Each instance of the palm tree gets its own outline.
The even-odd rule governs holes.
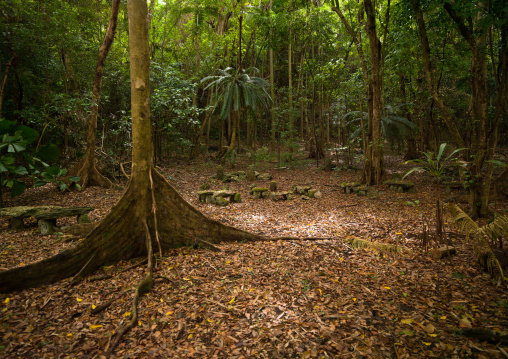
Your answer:
[[[248,75],[251,73],[255,74],[258,70],[252,67],[239,72],[228,66],[225,70],[219,69],[219,75],[209,76],[202,79],[201,82],[205,83],[209,82],[205,89],[216,87],[216,94],[214,100],[214,108],[220,107],[219,119],[223,120],[227,118],[231,115],[233,119],[231,137],[230,142],[228,147],[220,151],[217,157],[220,158],[228,151],[233,152],[236,138],[236,131],[239,119],[242,115],[246,108],[254,112],[258,105],[268,106],[271,98],[266,89],[269,85],[267,81],[262,78]]]

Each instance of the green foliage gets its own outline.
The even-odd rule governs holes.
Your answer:
[[[396,108],[390,105],[385,106],[381,120],[382,135],[388,140],[393,150],[394,149],[401,149],[404,143],[404,140],[417,131],[417,126],[410,121],[405,117],[398,115],[402,107],[409,105],[404,103],[404,105],[400,105]],[[354,129],[350,136],[351,139],[361,139],[362,130],[361,125],[360,111],[350,111],[344,117],[346,125]],[[368,119],[368,114],[365,110],[363,113],[364,125],[363,131],[367,131]]]
[[[271,100],[270,96],[266,90],[269,85],[267,81],[262,78],[248,75],[260,71],[255,68],[244,69],[240,74],[230,66],[224,70],[219,69],[219,75],[207,76],[200,81],[208,84],[204,89],[217,88],[217,94],[214,98],[215,108],[220,107],[219,117],[223,119],[227,118],[232,111],[237,113],[245,109],[249,109],[254,112],[259,104],[267,107]]]
[[[425,160],[418,159],[410,160],[405,162],[405,164],[412,163],[418,164],[418,166],[411,169],[405,173],[402,179],[406,178],[408,175],[416,171],[419,172],[423,171],[430,175],[439,183],[442,175],[446,169],[451,167],[458,166],[464,166],[464,163],[459,161],[454,160],[454,155],[465,149],[456,149],[446,157],[443,157],[445,149],[448,144],[444,143],[440,145],[440,147],[437,155],[434,159],[434,154],[431,152],[422,152],[425,156]]]
[[[56,167],[52,167],[46,162],[55,162],[58,160],[59,152],[57,147],[53,144],[45,145],[35,152],[30,149],[29,145],[35,142],[39,135],[36,131],[26,126],[19,125],[14,121],[0,120],[0,185],[9,188],[11,192],[11,196],[16,196],[22,194],[27,187],[26,182],[20,178],[30,176],[35,179],[42,175],[42,179],[36,180],[34,187],[42,186],[49,181],[57,183],[62,190],[67,189],[67,185],[57,179],[66,173],[66,170]],[[75,183],[79,189],[78,183],[79,177],[75,176],[71,182]],[[24,162],[24,166],[18,164]]]

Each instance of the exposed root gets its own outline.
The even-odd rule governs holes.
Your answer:
[[[153,254],[152,241],[149,228],[145,221],[143,221],[146,231],[146,245],[148,254],[148,258],[147,273],[144,279],[140,283],[137,287],[136,290],[133,301],[131,312],[132,317],[129,323],[128,323],[120,329],[119,329],[115,338],[111,345],[107,351],[108,356],[112,354],[120,342],[123,336],[137,323],[138,317],[138,305],[140,297],[150,291],[153,283]]]
[[[155,195],[154,188],[154,184],[152,176],[152,168],[150,168],[149,174],[150,186],[152,198],[152,211],[154,219],[154,225],[155,235],[158,246],[160,258],[162,259],[162,249],[160,241],[159,236],[157,221],[157,209]]]
[[[131,177],[126,173],[124,166],[126,164],[131,163],[129,162],[125,162],[123,163],[121,162],[119,163],[122,174],[128,179]]]
[[[96,163],[89,163],[89,161],[85,159],[77,164],[71,171],[70,173],[76,175],[80,177],[80,184],[83,189],[87,187],[93,186],[97,186],[105,188],[113,188],[113,183],[109,179],[101,174],[96,167]]]

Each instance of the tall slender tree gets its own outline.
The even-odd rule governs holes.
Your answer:
[[[104,40],[99,50],[94,79],[92,95],[92,103],[88,126],[86,151],[84,159],[78,165],[77,175],[80,177],[82,187],[93,186],[112,187],[111,181],[102,175],[98,170],[96,166],[95,153],[95,145],[97,126],[98,110],[100,101],[101,89],[105,63],[107,57],[115,36],[118,19],[120,0],[112,0],[111,13]]]

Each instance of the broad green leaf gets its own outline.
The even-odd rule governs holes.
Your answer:
[[[59,151],[58,147],[54,144],[50,144],[42,147],[34,154],[34,156],[42,161],[53,162],[57,162],[58,160],[59,155]]]
[[[21,125],[20,125],[16,127],[16,133],[18,133],[19,132],[23,139],[27,144],[33,143],[39,136],[39,133],[35,130],[27,126]]]
[[[48,182],[43,180],[39,180],[37,181],[36,181],[34,185],[32,186],[36,188],[38,187],[41,187],[47,184]]]
[[[13,174],[20,175],[28,175],[28,172],[26,168],[22,166],[17,166],[12,172]]]

